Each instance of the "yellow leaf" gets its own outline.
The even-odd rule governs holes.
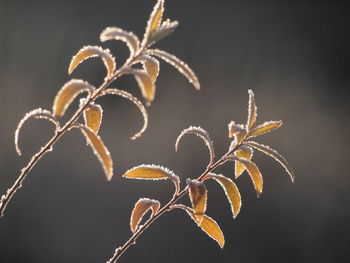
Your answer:
[[[166,168],[161,166],[153,165],[141,165],[133,168],[127,171],[123,176],[123,177],[133,179],[157,180],[164,179],[172,179],[179,180],[178,176],[176,176],[173,172]]]
[[[146,198],[140,198],[135,205],[131,215],[130,222],[130,227],[132,232],[135,233],[137,230],[142,219],[145,215],[151,208],[152,212],[151,218],[156,212],[157,212],[160,206],[160,205],[159,201]]]
[[[154,7],[153,11],[152,12],[148,21],[146,30],[143,41],[142,46],[146,46],[148,43],[149,38],[159,27],[161,23],[164,10],[164,0],[158,0],[158,1]]]
[[[78,95],[83,92],[88,92],[89,95],[91,95],[95,89],[93,86],[88,83],[81,80],[74,79],[69,81],[68,81],[60,90],[56,96],[53,105],[53,115],[57,118],[62,117],[66,111],[69,106]]]
[[[256,127],[249,132],[249,137],[253,137],[267,133],[272,131],[278,128],[282,125],[282,121],[268,121]]]
[[[143,66],[150,78],[153,83],[155,82],[158,76],[159,72],[159,62],[155,58],[145,55],[143,55],[139,57],[137,61],[138,62],[140,61],[143,65]]]
[[[219,226],[216,222],[216,221],[206,215],[203,215],[203,219],[200,224],[198,224],[194,211],[190,208],[186,206],[182,205],[176,205],[172,206],[175,208],[179,208],[185,210],[197,224],[201,229],[219,244],[221,248],[223,248],[225,243],[224,235],[223,234]]]
[[[96,57],[98,56],[102,59],[107,70],[107,78],[111,77],[114,72],[116,68],[115,58],[113,57],[108,49],[102,49],[101,47],[97,46],[86,46],[81,49],[78,52],[72,59],[69,66],[68,73],[71,74],[78,65],[85,60],[92,57]]]
[[[84,110],[84,118],[86,126],[87,126],[90,128],[97,134],[98,132],[102,121],[103,111],[100,105],[94,103],[90,103],[88,107]]]
[[[157,42],[163,38],[164,38],[173,32],[178,25],[179,24],[178,21],[170,21],[168,18],[167,20],[163,22],[161,26],[159,27],[157,31],[153,32],[148,41],[149,42],[148,46],[149,46],[154,43]]]
[[[203,214],[204,214],[206,210],[207,200],[207,190],[204,183],[201,182],[196,180],[192,180],[188,179],[187,184],[189,188],[189,195],[195,215],[196,219],[199,224],[203,219]]]
[[[113,173],[113,164],[110,153],[104,144],[101,138],[91,129],[90,128],[80,124],[76,124],[71,128],[79,128],[85,136],[93,150],[94,153],[98,158],[105,172],[106,176],[109,181],[112,179]]]
[[[168,63],[174,67],[189,80],[190,84],[191,82],[197,90],[200,90],[200,84],[197,77],[190,67],[185,63],[179,59],[175,56],[164,51],[157,49],[149,49],[148,51],[147,49],[147,54],[158,57]]]
[[[295,177],[294,173],[291,167],[288,163],[286,159],[280,154],[275,150],[271,148],[268,146],[254,142],[255,141],[247,141],[246,144],[264,153],[273,158],[283,166],[289,175],[291,179],[292,183],[293,181],[294,183]]]
[[[141,92],[143,96],[146,100],[149,105],[154,99],[155,95],[155,90],[156,90],[155,86],[147,72],[143,70],[141,70],[130,68],[128,68],[124,70],[126,73],[134,75],[135,78],[141,90]]]
[[[252,90],[248,90],[249,96],[248,114],[247,122],[246,127],[246,128],[249,132],[251,128],[253,128],[256,122],[257,116],[257,108],[255,104],[254,94]]]
[[[252,162],[242,158],[237,158],[236,156],[235,160],[236,160],[243,164],[247,170],[252,180],[257,196],[259,197],[262,192],[263,188],[263,179],[261,174],[257,166],[253,163]]]
[[[246,138],[247,132],[246,128],[241,124],[237,124],[233,121],[231,121],[228,125],[229,134],[229,138],[235,137],[234,138],[236,139],[236,143],[237,145],[239,144]]]
[[[231,210],[234,218],[236,218],[240,211],[241,207],[241,198],[240,193],[237,186],[236,185],[232,180],[222,175],[214,174],[210,173],[207,177],[207,178],[211,178],[217,181],[222,187],[223,188],[231,207]]]
[[[138,38],[134,33],[125,31],[117,27],[107,27],[100,35],[100,41],[103,42],[110,40],[120,40],[126,43],[129,48],[131,55],[135,54],[139,48],[140,43]]]
[[[241,146],[234,152],[235,156],[239,158],[243,158],[249,161],[251,160],[253,153],[252,149],[249,147],[245,146]],[[236,179],[244,172],[245,168],[245,166],[238,161],[235,161],[235,177]]]

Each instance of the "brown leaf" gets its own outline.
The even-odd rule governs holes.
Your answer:
[[[248,116],[247,120],[246,129],[249,131],[253,128],[256,122],[257,116],[257,108],[255,104],[254,94],[252,90],[248,90],[249,96]]]
[[[99,105],[94,103],[90,103],[84,111],[84,115],[85,125],[92,129],[96,134],[98,133],[101,123],[102,123],[103,111],[102,107]]]
[[[272,131],[278,128],[282,125],[282,121],[267,121],[269,122],[264,122],[264,123],[256,127],[249,132],[249,137],[253,137],[267,133]]]
[[[246,146],[240,146],[234,153],[235,156],[239,158],[243,158],[249,161],[250,161],[253,155],[253,152],[251,148]],[[235,177],[236,179],[244,172],[245,168],[245,166],[238,161],[235,161]]]
[[[132,232],[135,233],[137,230],[141,221],[147,212],[151,209],[152,213],[151,217],[157,212],[160,206],[160,205],[159,201],[150,199],[148,198],[140,198],[135,205],[131,215],[130,222],[130,227]]]
[[[175,56],[164,51],[157,49],[149,49],[146,54],[158,57],[168,63],[174,67],[189,80],[190,84],[191,82],[197,90],[200,90],[200,84],[197,77],[190,67],[185,63],[179,59]]]
[[[85,82],[81,80],[76,79],[72,79],[65,84],[56,95],[53,105],[53,115],[57,118],[59,118],[63,116],[69,106],[78,95],[83,92],[88,92],[89,96],[94,92],[95,88],[87,82]]]
[[[51,113],[52,112],[39,108],[29,112],[23,117],[19,123],[15,132],[15,145],[18,155],[21,155],[21,150],[20,150],[18,141],[19,139],[19,133],[23,125],[28,119],[33,118],[42,119],[46,119],[52,122],[56,127],[56,132],[59,128],[59,123],[56,119]]]
[[[231,210],[234,218],[236,218],[240,211],[241,207],[241,196],[238,188],[234,182],[230,179],[222,175],[220,175],[211,173],[206,176],[207,178],[211,178],[218,182],[222,187],[223,188],[231,207]]]
[[[71,74],[78,65],[85,60],[92,57],[96,57],[98,56],[102,59],[107,70],[107,78],[111,77],[114,72],[116,68],[116,65],[115,58],[113,57],[108,49],[102,49],[101,47],[97,46],[86,46],[81,49],[78,52],[72,59],[69,66],[68,73]]]
[[[138,38],[134,33],[125,31],[124,30],[117,27],[107,27],[100,35],[100,41],[103,42],[110,40],[120,40],[126,43],[129,48],[131,55],[135,54],[139,48],[140,44],[140,42]]]
[[[203,220],[203,216],[206,210],[207,200],[207,191],[206,187],[204,183],[196,180],[193,180],[187,179],[187,184],[189,188],[189,195],[195,215],[196,219],[199,223]]]
[[[143,127],[141,128],[142,129],[130,138],[133,140],[141,136],[147,128],[148,124],[148,114],[143,104],[135,97],[129,93],[125,91],[117,89],[107,89],[103,91],[100,96],[109,95],[115,95],[120,96],[127,99],[136,105],[140,111],[143,117],[144,121]]]
[[[159,64],[158,60],[150,56],[144,55],[140,56],[136,62],[140,62],[144,65],[143,66],[150,78],[153,83],[155,82],[158,76],[159,72]]]
[[[149,105],[153,100],[154,100],[156,88],[150,77],[147,73],[147,71],[130,68],[126,68],[125,71],[128,74],[133,74],[141,90],[141,92],[143,96],[146,100]]]
[[[112,179],[113,173],[113,164],[111,156],[107,148],[104,144],[101,138],[90,128],[80,124],[76,124],[71,127],[74,128],[79,128],[85,136],[89,143],[89,144],[93,150],[94,153],[98,158],[105,172],[106,176],[109,181]]]
[[[243,164],[247,170],[252,180],[257,196],[259,197],[262,192],[263,188],[263,179],[261,174],[257,166],[253,163],[252,162],[242,158],[239,158],[235,157],[235,161],[236,160]]]
[[[158,29],[161,23],[164,10],[164,0],[158,0],[158,1],[154,7],[153,11],[152,12],[148,21],[142,44],[143,47],[148,45],[149,43],[149,39],[152,34]]]
[[[293,181],[294,183],[295,177],[294,173],[291,167],[288,163],[286,159],[280,154],[275,150],[271,148],[268,146],[252,141],[247,141],[246,144],[264,153],[273,158],[283,166],[289,175],[291,179],[292,183]]]
[[[207,234],[219,244],[221,248],[223,248],[225,243],[224,235],[223,234],[219,226],[216,222],[216,221],[206,215],[203,215],[203,219],[200,224],[198,224],[194,211],[190,208],[186,206],[182,205],[174,205],[173,208],[179,208],[185,210],[190,216],[205,233]]]

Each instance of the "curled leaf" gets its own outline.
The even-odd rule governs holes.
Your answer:
[[[154,100],[156,88],[151,78],[146,71],[130,68],[125,68],[125,73],[134,75],[135,78],[141,90],[141,92],[143,96],[146,100],[149,105],[153,100]]]
[[[229,138],[230,138],[234,137],[237,145],[241,143],[246,137],[247,135],[247,131],[244,125],[240,124],[237,124],[233,121],[231,121],[228,125],[229,134]]]
[[[143,128],[142,126],[141,130],[131,137],[132,140],[136,139],[142,135],[147,128],[148,124],[148,115],[146,110],[142,103],[135,97],[129,93],[125,91],[117,89],[106,89],[101,93],[100,97],[106,95],[115,95],[120,96],[127,99],[136,105],[140,111],[143,117],[144,121]]]
[[[52,112],[39,108],[38,108],[27,113],[19,123],[15,132],[15,145],[18,155],[21,155],[21,151],[20,150],[18,141],[19,139],[19,133],[23,125],[28,119],[33,118],[42,119],[46,119],[53,123],[56,127],[56,132],[59,128],[59,123],[56,119],[51,113]]]
[[[194,211],[190,208],[186,206],[178,204],[171,207],[173,208],[177,208],[185,210],[189,215],[197,224],[202,230],[218,243],[221,248],[223,248],[225,243],[224,235],[223,234],[219,226],[216,222],[216,221],[206,215],[203,215],[203,220],[199,223],[197,222],[196,217]]]
[[[253,137],[267,133],[272,131],[278,128],[282,125],[282,121],[267,121],[269,122],[264,122],[264,123],[256,127],[249,132],[249,137]]]
[[[158,60],[150,56],[144,55],[140,55],[142,56],[139,56],[137,61],[135,62],[140,62],[144,65],[143,66],[150,78],[153,83],[155,82],[158,76],[159,72],[159,64]]]
[[[180,180],[178,176],[172,171],[162,166],[154,165],[140,165],[135,167],[128,170],[123,176],[123,177],[131,179],[153,180],[171,179],[174,183],[176,188],[176,190],[178,190],[180,185]]]
[[[161,23],[164,10],[164,0],[158,0],[158,1],[154,7],[153,11],[152,12],[148,21],[142,44],[142,46],[147,46],[149,43],[149,39],[152,34],[158,29]]]
[[[244,146],[240,146],[234,153],[235,156],[239,158],[243,158],[249,161],[250,161],[253,155],[253,151],[250,147]],[[236,179],[244,172],[245,168],[245,166],[238,161],[235,161],[235,177]]]
[[[160,204],[158,200],[154,200],[147,198],[142,198],[138,200],[133,209],[130,220],[130,227],[132,232],[135,233],[137,230],[142,219],[145,215],[151,208],[152,212],[151,218],[156,212],[157,212],[160,206]]]
[[[193,180],[187,179],[187,183],[189,190],[189,195],[195,215],[196,219],[199,223],[203,220],[203,216],[206,210],[207,202],[207,191],[206,187],[204,183],[197,180]]]
[[[81,80],[75,79],[71,79],[73,80],[68,81],[60,90],[56,96],[53,105],[53,115],[57,118],[59,118],[63,116],[69,106],[78,95],[83,92],[88,92],[89,96],[94,92],[95,88],[87,82],[85,82]]]
[[[164,21],[157,31],[154,32],[150,37],[148,43],[149,41],[149,46],[153,43],[157,42],[162,39],[166,37],[172,33],[178,25],[179,24],[178,21],[171,21],[168,19],[165,21]]]
[[[257,196],[259,197],[262,192],[263,188],[263,179],[260,171],[256,165],[250,161],[243,158],[239,158],[235,157],[235,159],[244,165],[250,176],[254,186]]]
[[[84,111],[84,115],[85,125],[91,129],[97,134],[99,130],[100,126],[102,122],[103,112],[103,110],[101,106],[92,102],[86,107],[86,108]],[[84,102],[85,104],[85,99],[82,99],[81,102],[81,106]]]
[[[112,180],[113,172],[113,162],[110,154],[107,148],[103,142],[99,135],[98,135],[90,128],[86,126],[80,124],[76,124],[71,127],[73,128],[77,128],[81,130],[81,131],[85,136],[94,153],[98,158],[103,168],[106,175],[108,181]]]
[[[249,96],[248,114],[247,122],[246,127],[246,128],[248,131],[253,128],[256,122],[257,116],[257,108],[255,103],[254,94],[252,90],[248,90]]]
[[[136,53],[140,45],[140,42],[138,38],[134,33],[125,31],[124,30],[117,27],[107,27],[100,35],[100,41],[103,42],[110,40],[120,40],[126,43],[132,55]]]
[[[247,141],[246,144],[262,152],[271,157],[281,164],[290,176],[292,182],[294,182],[295,178],[294,172],[293,171],[291,167],[288,163],[286,159],[280,154],[275,150],[271,148],[268,146],[252,141]]]
[[[219,183],[223,189],[230,204],[232,213],[233,214],[233,218],[236,218],[240,211],[241,207],[241,196],[238,188],[234,182],[230,179],[222,175],[215,174],[211,173],[210,173],[205,177],[213,179]]]
[[[69,66],[68,73],[71,74],[77,66],[85,60],[89,58],[95,57],[99,56],[102,59],[107,70],[107,78],[111,77],[114,72],[116,68],[116,65],[115,58],[113,57],[108,49],[102,49],[101,47],[97,46],[86,46],[81,49],[78,52],[72,59]]]
[[[193,84],[196,90],[200,90],[200,84],[197,77],[190,67],[185,63],[179,59],[175,56],[164,51],[157,49],[149,49],[146,54],[158,57],[168,63],[174,67],[189,80],[189,82]]]
[[[183,130],[177,138],[175,145],[175,150],[178,151],[179,144],[184,135],[189,134],[195,134],[201,138],[202,139],[203,139],[209,150],[210,158],[210,164],[212,164],[214,160],[215,156],[214,147],[209,135],[207,131],[200,127],[191,126],[188,128]]]

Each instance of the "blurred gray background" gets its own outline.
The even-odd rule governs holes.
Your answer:
[[[173,187],[170,182],[153,182],[129,181],[121,178],[122,173],[134,166],[144,163],[161,164],[175,171],[181,178],[196,177],[205,169],[208,157],[205,145],[195,136],[185,138],[178,153],[174,152],[174,142],[180,131],[190,125],[200,125],[212,135],[218,156],[226,151],[230,142],[227,136],[227,122],[245,122],[249,88],[255,91],[260,123],[266,120],[284,120],[284,126],[277,131],[259,138],[260,142],[270,145],[286,156],[296,173],[296,183],[292,185],[284,170],[274,161],[257,152],[253,157],[265,177],[264,194],[257,200],[248,174],[244,174],[237,181],[243,200],[242,211],[236,220],[232,219],[228,203],[221,188],[213,182],[208,183],[209,195],[208,212],[221,226],[226,238],[226,244],[223,250],[200,230],[183,211],[173,211],[160,218],[119,261],[124,262],[245,262],[344,262],[348,256],[350,208],[350,180],[347,148],[349,131],[349,68],[350,64],[349,11],[346,5],[332,1],[284,1],[167,0],[165,17],[180,21],[180,25],[173,35],[161,41],[157,46],[174,54],[188,63],[198,75],[203,88],[199,93],[174,69],[162,62],[155,101],[149,110],[150,125],[144,136],[134,142],[127,139],[142,126],[142,119],[133,105],[123,99],[109,97],[100,101],[105,111],[101,135],[112,154],[115,165],[115,177],[108,183],[98,162],[79,131],[73,131],[62,138],[32,171],[0,220],[0,262],[104,262],[112,256],[114,249],[130,237],[129,220],[131,209],[139,197],[158,198],[163,204],[172,194]],[[4,193],[30,158],[53,134],[51,123],[35,119],[24,126],[20,139],[23,157],[16,156],[13,137],[18,122],[28,111],[39,107],[51,109],[54,97],[61,86],[70,79],[66,71],[71,58],[83,45],[100,45],[98,35],[106,26],[118,26],[142,36],[155,0],[45,1],[0,0],[0,192]],[[71,76],[98,85],[104,77],[105,70],[101,61],[97,59],[82,64]],[[120,66],[129,53],[122,42],[109,42],[101,45],[112,50]],[[112,86],[127,90],[140,97],[140,91],[132,77],[122,77]],[[217,171],[233,177],[233,164],[227,164]],[[66,117],[78,106],[75,102]]]

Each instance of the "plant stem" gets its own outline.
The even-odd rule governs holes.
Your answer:
[[[180,199],[188,193],[188,186],[178,193],[174,194],[173,198],[159,210],[143,225],[125,242],[123,246],[117,248],[113,256],[107,263],[115,263],[121,256],[131,245],[135,244],[138,237],[154,222],[162,215],[167,212],[173,210],[172,206],[176,204]],[[228,156],[229,156],[241,146],[243,142],[241,142],[222,156],[219,160],[212,164],[208,166],[204,172],[196,179],[199,181],[203,181],[207,175],[215,169],[226,161]]]

